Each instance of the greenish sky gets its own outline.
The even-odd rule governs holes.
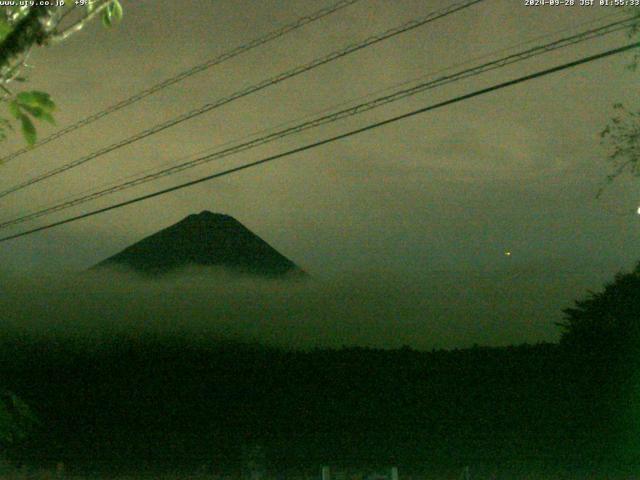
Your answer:
[[[424,287],[424,294],[445,313],[426,319],[422,333],[438,323],[438,345],[448,338],[444,325],[457,332],[478,330],[477,314],[496,316],[493,326],[457,342],[507,343],[556,338],[552,323],[567,304],[587,288],[597,289],[611,274],[640,260],[640,216],[630,214],[640,203],[640,181],[622,178],[598,201],[594,197],[609,168],[598,135],[613,113],[612,104],[620,101],[637,108],[638,74],[625,69],[631,55],[621,55],[493,93],[251,170],[82,221],[0,245],[0,260],[6,273],[80,270],[189,214],[206,209],[232,215],[302,267],[326,281],[337,274],[371,272],[390,279],[409,278]],[[103,157],[56,178],[2,199],[2,220],[63,198],[193,154],[431,72],[538,37],[538,44],[588,27],[587,22],[618,13],[620,9],[599,7],[526,7],[521,0],[490,0],[255,94]],[[33,54],[30,87],[48,91],[59,105],[58,124],[62,127],[177,73],[333,2],[304,0],[124,0],[125,19],[112,31],[95,24],[63,44]],[[437,0],[365,0],[257,50],[205,72],[3,166],[1,189],[74,159],[114,141],[375,33],[451,3]],[[624,33],[570,48],[413,97],[384,108],[214,163],[50,217],[58,219],[261,157],[495,83],[629,42]],[[445,278],[460,295],[449,297],[431,286]],[[6,153],[19,147],[21,141],[17,136],[1,146]],[[43,136],[56,128],[41,126]],[[424,332],[417,343],[429,344]]]

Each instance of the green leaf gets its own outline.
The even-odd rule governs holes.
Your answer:
[[[50,99],[50,95],[44,92],[38,91],[28,91],[19,93],[16,97],[17,102],[22,106],[42,109],[45,112],[51,113],[55,108],[55,103]]]
[[[123,15],[123,9],[119,1],[120,0],[114,0],[112,4],[111,3],[112,9],[112,18],[115,23],[119,23],[122,19]]]
[[[29,117],[24,113],[20,118],[22,126],[22,133],[29,145],[32,145],[36,143],[37,137],[36,131],[35,127]]]
[[[20,107],[17,101],[15,100],[14,100],[10,102],[8,107],[10,112],[13,117],[19,120],[22,114]]]
[[[21,108],[33,116],[34,118],[38,119],[42,119],[44,115],[49,114],[42,109],[43,108],[38,107],[34,107],[26,105],[22,105]]]
[[[5,18],[0,17],[0,41],[1,41],[12,31],[12,27]]]
[[[47,110],[51,111],[55,108],[55,104],[51,99],[49,94],[45,92],[33,90],[31,93],[35,98],[38,102],[40,106]]]
[[[113,0],[106,8],[103,13],[102,18],[103,24],[107,27],[111,27],[115,24],[121,21],[123,14],[123,10],[121,5],[118,0]]]
[[[38,103],[35,97],[32,93],[33,92],[20,92],[16,97],[17,102],[22,105],[31,105],[35,106],[39,104]]]
[[[50,125],[55,125],[55,121],[53,117],[50,113],[43,112],[43,113],[40,119],[46,121],[46,122],[52,124]]]
[[[110,28],[112,25],[111,18],[110,9],[108,6],[102,13],[102,22],[104,26]]]

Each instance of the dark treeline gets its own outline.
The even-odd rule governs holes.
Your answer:
[[[316,471],[320,464],[381,466],[395,464],[406,470],[444,469],[472,465],[503,472],[513,468],[568,469],[574,471],[629,471],[640,465],[640,430],[639,371],[640,268],[631,273],[617,276],[616,281],[567,310],[561,343],[423,352],[406,347],[394,350],[353,348],[294,351],[247,344],[165,336],[115,336],[98,342],[87,339],[8,334],[0,338],[0,382],[34,409],[40,423],[28,440],[14,447],[12,455],[16,462],[54,464],[60,461],[75,469],[196,468],[205,464],[210,470],[239,469],[244,447],[259,444],[266,453],[269,468],[280,472],[299,467]]]
[[[295,352],[230,344],[200,345],[168,339],[142,340],[120,338],[97,349],[75,344],[5,339],[1,352],[3,382],[35,409],[42,426],[18,454],[21,458],[88,466],[108,465],[161,467],[212,464],[225,469],[238,464],[242,446],[256,442],[263,445],[273,468],[317,465],[325,462],[442,466],[522,462],[589,465],[632,461],[624,456],[624,419],[610,415],[620,406],[607,378],[596,381],[590,357],[570,354],[558,345],[545,344],[502,348],[475,348],[453,351],[420,352],[407,349],[389,351],[357,348]]]

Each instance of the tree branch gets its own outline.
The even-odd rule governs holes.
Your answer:
[[[57,32],[51,35],[47,39],[47,43],[58,43],[64,41],[73,34],[81,30],[87,22],[89,22],[104,10],[114,0],[99,0],[96,7],[79,20],[61,32]]]
[[[43,44],[48,33],[45,25],[46,21],[46,17],[50,15],[50,11],[52,7],[38,5],[31,8],[29,12],[23,19],[19,21],[15,27],[0,44],[0,71],[4,70],[11,62],[14,58],[27,51],[35,44],[39,45]]]

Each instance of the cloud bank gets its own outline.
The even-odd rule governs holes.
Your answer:
[[[595,287],[579,276],[540,279],[546,273],[524,270],[505,273],[433,272],[427,275],[403,274],[386,271],[364,271],[299,281],[276,281],[234,276],[219,270],[198,268],[157,279],[144,278],[127,271],[102,271],[98,273],[61,273],[44,276],[0,276],[2,324],[0,333],[42,337],[71,338],[96,343],[117,335],[136,337],[154,336],[185,337],[189,339],[230,339],[289,348],[360,346],[395,348],[405,345],[420,349],[466,347],[473,344],[500,345],[557,340],[558,333],[552,322],[561,319],[561,309],[569,306],[582,287]]]

